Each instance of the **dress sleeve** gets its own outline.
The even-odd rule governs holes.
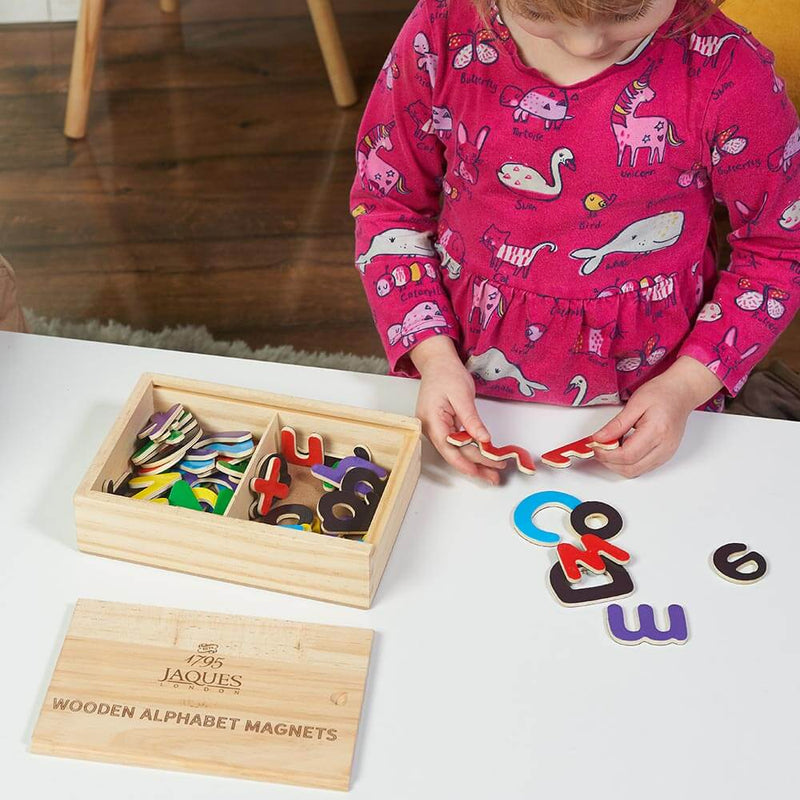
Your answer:
[[[431,24],[427,0],[420,0],[395,42],[370,97],[359,131],[356,156],[357,172],[351,194],[351,212],[355,218],[356,266],[360,271],[367,298],[393,372],[413,376],[417,374],[407,353],[416,345],[433,335],[446,334],[458,341],[458,324],[441,280],[441,263],[433,244],[439,218],[441,185],[445,169],[443,139],[452,135],[452,124],[447,109],[436,107],[434,97],[439,70],[444,63],[445,31],[435,32]]]
[[[742,31],[729,67],[722,72],[710,97],[705,115],[704,132],[708,145],[706,166],[716,199],[727,207],[732,230],[728,238],[732,251],[728,268],[721,273],[711,300],[707,303],[679,353],[699,360],[717,376],[731,395],[738,393],[752,369],[791,321],[798,307],[800,264],[800,131],[797,114],[785,92],[783,82],[773,71],[773,54]]]

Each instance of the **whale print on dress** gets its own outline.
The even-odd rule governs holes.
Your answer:
[[[548,387],[542,384],[527,379],[518,366],[508,361],[505,355],[498,348],[490,348],[481,354],[470,356],[466,363],[466,369],[480,379],[487,382],[491,382],[509,379],[517,383],[520,394],[531,398],[535,396],[536,391],[548,391]]]
[[[653,116],[637,116],[636,113],[640,106],[655,100],[656,94],[650,83],[654,68],[652,61],[640,78],[629,83],[618,97],[611,114],[611,125],[618,147],[618,166],[622,165],[625,153],[629,150],[629,165],[634,168],[640,149],[648,152],[648,164],[652,165],[656,159],[659,164],[663,162],[667,144],[676,147],[685,143],[679,136],[674,124],[667,117]]]
[[[584,261],[579,270],[581,275],[590,275],[599,267],[605,257],[613,253],[624,253],[645,254],[665,249],[675,244],[683,233],[684,215],[682,211],[670,211],[636,221],[624,229],[611,240],[598,248],[581,248],[573,251],[569,254],[571,258]]]
[[[393,346],[400,342],[407,348],[415,345],[417,335],[424,331],[431,330],[438,334],[446,331],[449,327],[438,304],[431,302],[423,302],[418,304],[408,312],[401,323],[393,325],[387,331],[388,342]]]
[[[555,149],[550,158],[550,179],[545,178],[542,174],[535,169],[523,163],[509,162],[503,163],[497,172],[498,180],[506,187],[511,190],[540,201],[549,201],[557,199],[561,194],[563,188],[561,172],[562,166],[574,172],[576,168],[574,155],[568,147]]]
[[[402,228],[392,228],[375,235],[372,239],[368,251],[358,256],[356,263],[362,273],[372,260],[380,256],[393,256],[415,258],[436,256],[430,241],[432,233]]]

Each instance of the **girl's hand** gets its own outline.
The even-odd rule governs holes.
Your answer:
[[[633,428],[635,432],[615,450],[595,449],[595,458],[611,470],[627,478],[636,477],[660,466],[671,458],[680,445],[689,413],[714,395],[723,385],[702,363],[689,357],[681,357],[661,375],[647,382],[633,393],[622,411],[593,436],[597,441],[604,442],[620,439]]]
[[[416,414],[422,423],[423,432],[446,461],[465,475],[482,478],[494,486],[500,483],[499,470],[505,469],[505,462],[494,462],[481,455],[476,447],[468,446],[461,448],[449,444],[446,440],[447,436],[464,428],[478,441],[490,442],[490,434],[476,410],[474,379],[461,362],[451,339],[446,336],[436,336],[426,340],[412,350],[410,356],[421,375],[421,382],[416,410]]]

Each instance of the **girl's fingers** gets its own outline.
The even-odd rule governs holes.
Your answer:
[[[646,424],[642,424],[633,435],[627,438],[620,447],[612,450],[604,450],[600,448],[595,448],[595,457],[599,462],[608,466],[612,465],[621,466],[633,466],[647,456],[660,444],[660,440]]]
[[[634,427],[643,414],[644,410],[638,407],[634,399],[631,399],[621,412],[595,433],[592,437],[597,441],[604,443],[620,439]]]
[[[495,470],[502,470],[506,468],[506,462],[493,460],[483,455],[476,445],[468,445],[463,447],[459,448],[465,457],[477,464]]]
[[[486,442],[490,441],[490,433],[481,419],[477,411],[474,398],[466,391],[455,396],[448,397],[452,406],[456,416],[466,431],[475,439],[479,441]]]
[[[631,465],[606,465],[609,469],[622,476],[628,478],[635,478],[660,466],[669,459],[669,454],[666,448],[658,444],[654,449],[649,452],[646,456],[636,463]]]

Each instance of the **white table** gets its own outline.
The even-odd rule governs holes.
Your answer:
[[[800,426],[793,423],[695,413],[678,457],[654,474],[626,482],[587,462],[559,473],[542,467],[533,479],[516,474],[502,489],[484,488],[445,470],[429,449],[424,452],[423,475],[371,611],[362,611],[81,554],[76,547],[71,494],[141,372],[162,372],[412,414],[417,384],[413,381],[221,358],[0,333],[0,410],[3,461],[0,465],[3,553],[0,563],[2,626],[0,752],[5,796],[79,798],[314,798],[326,795],[313,790],[30,755],[26,750],[76,597],[85,597],[374,628],[377,632],[353,774],[351,796],[370,800],[550,798],[583,791],[595,798],[739,798],[791,796],[800,739],[800,647],[797,642],[798,579],[793,567],[800,557],[795,501],[799,487],[792,454],[800,450]],[[627,524],[614,542],[634,553],[635,594],[622,605],[683,603],[692,635],[687,645],[620,647],[605,633],[602,606],[566,609],[554,603],[544,581],[555,552],[526,542],[509,527],[510,511],[527,493],[547,487],[609,502],[621,511]],[[592,431],[609,413],[609,409],[566,409],[480,401],[497,443],[516,441],[539,453]],[[743,541],[766,555],[771,570],[763,581],[749,586],[732,585],[711,572],[708,555],[728,541]]]

